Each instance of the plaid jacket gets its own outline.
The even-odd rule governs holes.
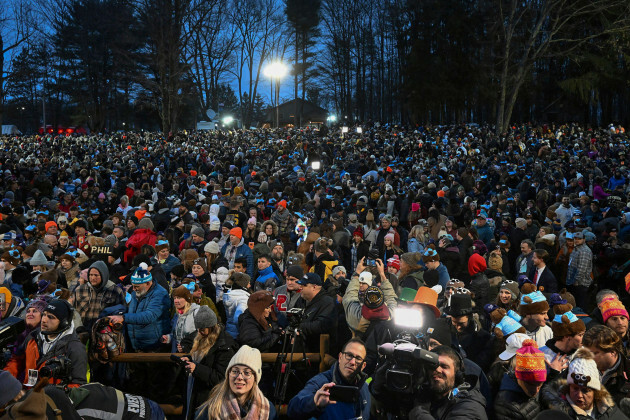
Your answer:
[[[78,286],[73,293],[73,304],[80,316],[84,325],[89,328],[99,317],[100,313],[106,308],[112,306],[125,303],[124,295],[122,289],[118,287],[111,281],[107,281],[107,283],[98,290],[93,287],[89,282]]]
[[[586,245],[584,244],[574,248],[573,252],[571,253],[567,271],[566,284],[570,285],[590,287],[592,280],[591,274],[592,272],[592,265],[593,255],[591,249]]]

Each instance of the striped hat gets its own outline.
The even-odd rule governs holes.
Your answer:
[[[516,353],[516,358],[515,375],[517,379],[529,382],[546,382],[547,373],[544,355],[538,348],[537,343],[533,340],[529,339],[524,341],[521,348]]]
[[[148,269],[147,263],[143,262],[139,266],[136,270],[131,277],[131,284],[142,284],[147,282],[152,281],[152,276]]]
[[[544,295],[539,291],[535,291],[521,296],[520,304],[518,311],[521,316],[537,314],[549,311],[549,305]]]
[[[606,323],[609,318],[613,316],[625,316],[628,320],[630,317],[624,305],[616,298],[611,297],[605,299],[600,303],[600,307],[604,323]]]
[[[625,277],[625,290],[630,293],[630,271]]]

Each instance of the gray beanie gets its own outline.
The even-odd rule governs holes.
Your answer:
[[[209,241],[204,247],[204,252],[207,252],[213,254],[218,254],[219,252],[219,246],[217,242],[215,241]]]
[[[105,246],[110,246],[114,247],[115,245],[117,240],[116,236],[112,234],[113,235],[108,235],[105,239]]]
[[[44,265],[46,265],[48,261],[45,256],[42,250],[38,249],[34,254],[30,261],[29,262],[31,266]]]
[[[205,236],[205,232],[203,228],[199,226],[193,226],[191,230],[191,235],[196,235],[202,238],[206,237]]]
[[[152,220],[148,217],[144,217],[139,221],[138,226],[139,229],[143,229],[154,230],[154,226]]]
[[[211,328],[218,324],[218,320],[216,314],[207,306],[200,306],[194,316],[194,324],[196,329]]]

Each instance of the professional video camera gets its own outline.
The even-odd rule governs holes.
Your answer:
[[[286,311],[286,315],[289,322],[289,328],[292,329],[298,329],[304,317],[304,309],[302,308],[293,308]]]
[[[16,340],[19,334],[23,332],[25,328],[25,322],[23,319],[16,317],[8,317],[0,322],[0,368],[4,368],[11,355],[11,346]]]
[[[58,379],[65,383],[70,381],[71,377],[72,361],[67,357],[63,356],[59,356],[51,359],[47,361],[45,365],[39,371],[39,376]]]
[[[385,373],[385,382],[388,390],[395,393],[413,394],[425,381],[428,376],[428,373],[436,368],[438,363],[438,355],[410,342],[402,340],[398,340],[393,343],[388,343],[378,346],[379,354],[386,356],[391,362]]]

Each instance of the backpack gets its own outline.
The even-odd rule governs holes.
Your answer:
[[[332,271],[335,266],[339,265],[339,262],[336,260],[332,261],[322,261],[320,262],[324,265],[325,269],[324,275],[322,279],[322,282],[326,282],[327,279],[331,276],[332,276]],[[315,272],[316,265],[315,267],[315,265],[308,271],[311,272]]]
[[[104,364],[110,362],[113,357],[125,352],[125,341],[123,324],[115,324],[111,322],[109,317],[105,317],[97,320],[92,329],[92,348],[91,350],[93,358]]]

